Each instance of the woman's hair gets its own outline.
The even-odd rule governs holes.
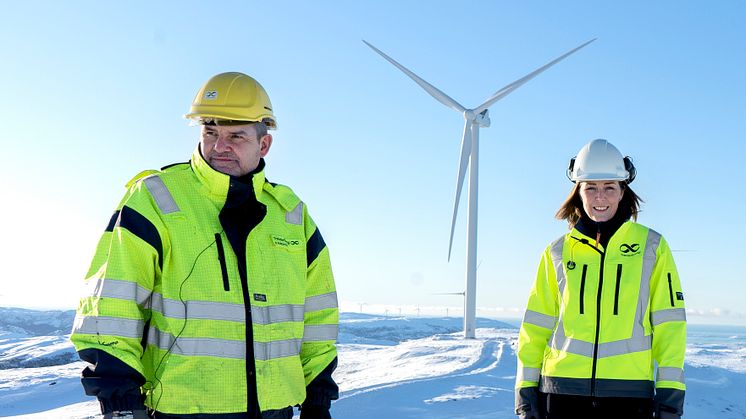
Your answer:
[[[570,229],[574,228],[577,223],[585,213],[580,195],[580,182],[575,184],[567,198],[563,203],[555,215],[557,219],[567,221]],[[621,188],[624,193],[618,207],[617,212],[613,217],[620,217],[625,220],[632,219],[636,221],[641,202],[645,202],[624,182],[619,182]]]

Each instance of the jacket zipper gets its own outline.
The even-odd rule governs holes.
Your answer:
[[[221,235],[220,233],[215,233],[215,238],[217,246],[218,254],[218,259],[220,263],[221,270],[224,289],[226,291],[230,291],[229,279],[227,271],[225,255]]]
[[[670,299],[670,303],[672,307],[675,307],[674,297],[672,284],[671,273],[667,273],[668,282]]]
[[[605,252],[603,252],[594,247],[601,255],[598,290],[597,296],[596,317],[596,325],[592,365],[591,386],[591,396],[595,396],[596,373],[597,367],[598,351],[600,330],[601,310],[602,294],[603,278],[604,266]]]
[[[258,401],[258,388],[256,378],[255,362],[250,361],[255,359],[254,346],[253,323],[251,309],[251,302],[248,284],[247,273],[239,268],[239,273],[241,281],[241,287],[244,303],[244,307],[246,322],[246,334],[245,341],[247,342],[246,349],[247,406],[249,413],[246,418],[253,419],[261,419],[261,408]],[[243,257],[245,257],[245,249]]]
[[[614,304],[614,310],[613,314],[618,316],[618,304],[620,287],[620,283],[622,271],[622,264],[618,264],[617,267],[616,282],[616,286]]]
[[[255,194],[251,189],[253,184],[246,184],[231,178],[228,187],[228,192],[225,203],[218,216],[221,225],[224,229],[225,235],[236,256],[235,265],[238,269],[238,274],[243,301],[245,318],[244,323],[246,390],[246,412],[243,416],[250,419],[261,419],[261,408],[259,404],[257,386],[257,374],[254,349],[254,336],[247,268],[248,258],[247,254],[248,238],[251,232],[260,224],[267,214],[267,207],[256,199]]]
[[[588,265],[584,263],[581,277],[580,296],[579,306],[580,306],[579,312],[580,314],[584,314],[584,293],[585,285],[587,270]]]
[[[601,255],[598,289],[597,295],[596,316],[595,334],[593,354],[591,380],[591,396],[595,398],[596,375],[598,354],[597,356],[600,332],[601,308],[603,279],[605,252],[600,250],[586,239],[580,239],[574,238],[582,243],[587,245],[596,251]]]

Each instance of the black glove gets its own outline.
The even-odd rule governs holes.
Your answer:
[[[539,406],[539,394],[538,387],[528,387],[517,389],[515,395],[516,399],[515,404],[516,408],[515,413],[522,419],[539,419],[541,418]]]
[[[331,419],[329,409],[322,406],[316,405],[303,405],[300,410],[300,419]]]
[[[103,414],[103,419],[149,419],[148,413],[144,410],[136,410],[132,411],[115,411]]]
[[[685,391],[671,388],[656,388],[654,399],[654,418],[659,419],[679,419],[683,413]]]
[[[680,419],[681,417],[676,411],[675,409],[671,407],[658,402],[654,402],[654,419]]]
[[[674,412],[669,411],[656,408],[655,415],[655,419],[679,419],[682,417],[681,416]]]

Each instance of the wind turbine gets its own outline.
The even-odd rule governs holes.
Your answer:
[[[496,102],[509,94],[542,72],[595,40],[595,38],[571,50],[525,76],[503,87],[476,108],[467,109],[443,92],[427,82],[366,41],[364,43],[412,79],[434,98],[446,106],[462,114],[465,120],[462,141],[449,243],[448,260],[450,260],[454,231],[460,197],[465,177],[467,165],[469,168],[468,216],[467,221],[467,251],[466,288],[464,318],[464,336],[468,339],[475,339],[477,234],[478,176],[479,127],[490,127],[488,108]]]

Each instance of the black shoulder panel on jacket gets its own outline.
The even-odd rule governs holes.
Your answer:
[[[160,170],[165,170],[174,166],[185,164],[190,164],[190,161],[186,161],[188,162],[181,162],[169,164],[162,167],[161,168]]]
[[[140,388],[146,381],[141,374],[119,359],[99,349],[89,348],[78,352],[80,358],[92,364],[83,370],[81,381],[87,395],[96,396],[101,404],[103,413],[126,410],[145,410],[144,403]]]
[[[318,228],[317,227],[313,234],[308,240],[306,244],[307,258],[307,266],[309,266],[315,261],[319,254],[326,246],[323,238]]]
[[[118,210],[113,213],[105,230],[107,232],[111,232],[116,224],[117,220],[121,211]]]
[[[157,251],[159,267],[162,269],[163,265],[163,255],[162,242],[159,234],[155,226],[145,217],[130,207],[123,206],[117,220],[116,225],[126,229],[150,245]]]

